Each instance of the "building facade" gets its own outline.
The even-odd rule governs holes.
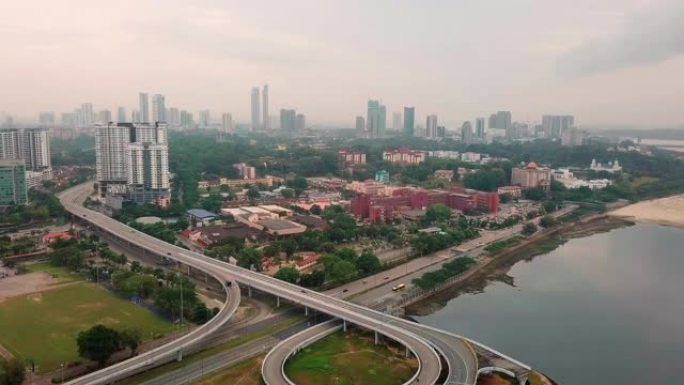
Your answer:
[[[260,117],[261,119],[260,112],[260,92],[258,87],[254,87],[251,91],[251,130],[258,130],[260,127]]]
[[[149,99],[147,93],[139,93],[139,120],[134,122],[140,122],[147,123],[150,121],[149,108]]]
[[[366,121],[367,125],[367,130],[370,136],[374,138],[384,137],[386,129],[386,107],[376,100],[369,100],[367,107],[367,117]]]
[[[261,125],[264,130],[268,130],[270,129],[269,102],[269,88],[268,84],[263,86],[262,95],[262,104],[261,108],[262,112],[262,116]]]
[[[390,163],[397,164],[415,165],[424,162],[426,158],[426,153],[423,151],[404,149],[396,149],[392,150],[387,150],[383,152],[383,160]]]
[[[403,132],[404,136],[411,137],[415,136],[415,107],[404,107],[404,111]]]
[[[524,190],[540,187],[546,191],[549,189],[551,180],[551,169],[543,167],[539,167],[535,162],[530,162],[524,167],[512,167],[511,184],[520,186]]]
[[[0,160],[0,205],[4,206],[13,205],[25,205],[28,201],[28,191],[26,171],[24,163],[19,160]]]

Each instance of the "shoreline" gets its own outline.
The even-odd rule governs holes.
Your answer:
[[[446,305],[448,301],[466,293],[483,291],[491,281],[502,281],[509,284],[506,273],[517,263],[524,260],[530,260],[560,246],[568,240],[577,238],[636,224],[626,218],[610,216],[606,214],[594,214],[559,226],[533,236],[520,243],[503,250],[491,256],[491,260],[463,274],[462,279],[456,280],[452,284],[425,295],[416,300],[402,305],[407,317],[420,316],[430,314]]]
[[[610,217],[646,224],[654,224],[672,227],[684,228],[684,194],[677,194],[661,198],[657,198],[641,201],[605,213]]]

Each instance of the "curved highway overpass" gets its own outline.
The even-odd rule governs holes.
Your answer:
[[[436,384],[441,373],[441,361],[434,348],[421,337],[407,330],[403,325],[406,321],[354,304],[288,283],[172,245],[138,231],[102,214],[83,207],[82,203],[92,190],[89,182],[62,192],[59,197],[66,210],[82,220],[89,222],[100,230],[106,232],[137,246],[206,272],[216,277],[225,286],[227,280],[234,280],[248,286],[333,316],[371,330],[376,331],[405,345],[418,358],[420,370],[417,374],[416,382],[424,384]],[[182,348],[198,341],[214,331],[232,315],[231,306],[226,305],[219,314],[207,324],[184,337],[162,347],[70,382],[70,384],[102,384],[141,370],[164,357],[166,359]],[[237,291],[236,285],[231,285],[229,289]],[[472,370],[477,371],[476,365]]]

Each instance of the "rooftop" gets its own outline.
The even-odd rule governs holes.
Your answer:
[[[214,218],[219,217],[219,215],[215,213],[202,209],[190,209],[185,212],[190,215],[201,219]]]

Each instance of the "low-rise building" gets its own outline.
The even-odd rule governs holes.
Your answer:
[[[596,159],[592,159],[592,161],[590,165],[590,169],[594,171],[601,172],[616,173],[622,171],[622,167],[620,165],[618,160],[616,158],[613,162],[609,162],[606,164],[601,163],[596,161]]]
[[[213,221],[217,220],[221,215],[202,209],[190,209],[186,211],[186,215],[192,227],[201,227],[209,225]]]
[[[380,170],[376,172],[375,177],[375,181],[381,183],[389,183],[390,179],[390,176],[388,171],[384,170]]]
[[[387,150],[383,152],[383,160],[390,163],[394,164],[411,165],[416,165],[421,163],[425,161],[426,157],[426,152],[417,150],[405,149],[395,149],[391,150]]]
[[[522,188],[519,186],[502,186],[497,188],[497,192],[499,195],[506,194],[507,194],[514,198],[521,198],[522,196]]]
[[[339,150],[337,155],[338,165],[340,169],[344,169],[350,167],[366,164],[366,154],[361,152],[349,150]]]
[[[452,170],[435,170],[434,175],[435,178],[440,179],[446,180],[450,182],[453,180],[454,175],[454,171]]]
[[[539,187],[545,190],[548,190],[550,186],[551,176],[551,169],[543,167],[539,167],[535,162],[530,162],[524,167],[515,167],[512,169],[511,184],[520,186],[524,190],[531,189]]]

